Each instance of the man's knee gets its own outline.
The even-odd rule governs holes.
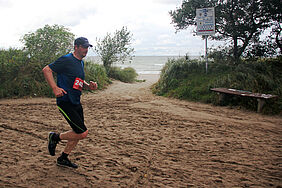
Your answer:
[[[80,138],[78,139],[83,139],[87,137],[88,133],[88,130],[86,130],[86,131],[80,134],[79,135]]]

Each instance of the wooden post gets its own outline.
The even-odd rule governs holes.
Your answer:
[[[265,103],[265,100],[261,98],[259,98],[257,99],[258,103],[257,108],[257,112],[260,113],[262,112],[262,109]]]
[[[207,40],[208,36],[206,34],[205,36],[205,53],[206,67],[206,75],[208,72],[208,54],[207,49],[208,51],[207,46]]]

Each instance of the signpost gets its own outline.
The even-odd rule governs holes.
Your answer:
[[[215,33],[215,14],[214,7],[210,7],[212,8],[206,8],[196,9],[196,14],[197,28],[196,33],[197,31],[197,35],[204,35],[205,37],[205,50],[206,68],[206,74],[207,72],[208,63],[207,54],[207,41],[208,35],[214,35]]]

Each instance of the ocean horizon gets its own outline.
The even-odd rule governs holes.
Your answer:
[[[113,64],[114,66],[122,68],[122,69],[128,67],[134,68],[137,73],[140,74],[160,74],[162,69],[169,59],[176,59],[185,57],[183,56],[134,56],[131,61],[129,60],[127,60],[123,63],[118,62]],[[88,61],[94,62],[95,63],[102,64],[102,63],[101,59],[97,56],[87,56],[86,59]],[[188,56],[192,59],[196,59],[200,58],[200,56]]]

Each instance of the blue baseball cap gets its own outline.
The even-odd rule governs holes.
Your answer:
[[[88,47],[92,47],[94,46],[89,43],[87,38],[83,37],[80,37],[76,39],[75,38],[74,45],[80,45],[87,48]]]

